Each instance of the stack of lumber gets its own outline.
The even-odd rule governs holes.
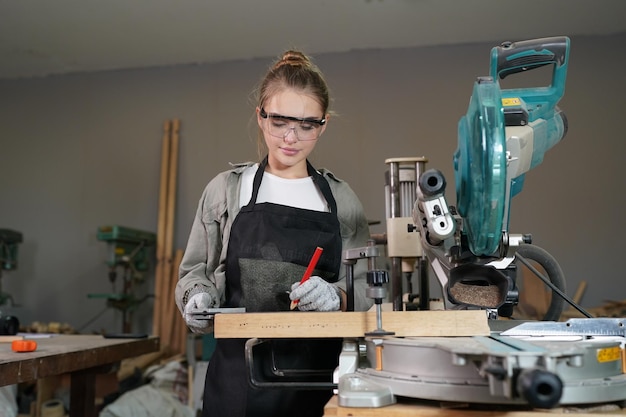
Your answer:
[[[595,317],[614,317],[619,318],[626,317],[626,299],[620,301],[616,300],[607,300],[603,305],[596,307],[588,309],[586,310],[589,312]]]
[[[156,267],[155,276],[155,298],[153,316],[153,334],[160,337],[161,346],[162,350],[171,354],[182,354],[185,350],[187,330],[185,323],[175,304],[174,293],[178,277],[178,268],[182,260],[183,250],[179,249],[174,252],[173,248],[175,216],[178,155],[180,123],[178,119],[164,121],[163,134],[158,214]]]
[[[622,318],[626,317],[626,299],[620,300],[608,300],[602,305],[595,307],[585,308],[583,309],[593,317],[605,317]],[[565,321],[571,318],[580,318],[585,316],[573,307],[568,307],[562,314],[560,320]],[[581,281],[572,299],[576,304],[580,305],[582,299],[587,286],[586,281]]]
[[[626,299],[619,301],[608,300],[602,305],[596,307],[586,308],[584,309],[593,317],[603,317],[622,318],[626,317]],[[570,308],[563,312],[561,317],[561,321],[565,321],[571,318],[579,318],[584,317],[582,314],[573,308]]]

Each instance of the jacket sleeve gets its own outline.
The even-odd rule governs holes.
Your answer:
[[[355,193],[347,183],[333,177],[328,179],[333,190],[333,194],[336,200],[338,209],[338,216],[341,228],[342,244],[342,252],[349,249],[367,246],[367,242],[370,238],[370,232],[369,227],[362,204]],[[366,297],[367,281],[367,264],[366,260],[359,260],[353,265],[354,285],[354,305],[355,311],[367,311],[373,304],[374,300],[370,298]],[[340,276],[337,284],[342,290],[346,291],[346,266],[342,264],[340,271]]]
[[[223,241],[228,223],[226,182],[228,177],[223,173],[214,178],[206,187],[200,199],[191,229],[183,258],[179,270],[179,279],[175,291],[175,299],[177,305],[182,314],[189,298],[196,293],[205,292],[210,294],[222,306],[225,290],[225,250]]]

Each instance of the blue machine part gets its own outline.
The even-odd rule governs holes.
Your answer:
[[[564,93],[570,42],[568,37],[552,37],[512,43],[508,42],[492,49],[490,67],[492,76],[479,78],[475,84],[467,113],[458,123],[458,147],[454,155],[454,163],[458,214],[463,218],[463,229],[467,236],[470,251],[477,256],[492,256],[497,254],[503,233],[507,232],[511,198],[523,189],[525,173],[542,162],[545,153],[563,138],[567,131],[567,120],[557,106]],[[551,84],[548,86],[500,90],[499,80],[516,73],[520,73],[548,65],[553,65]],[[508,126],[526,129],[526,136],[517,139],[518,150],[523,148],[524,152],[517,154],[507,148]],[[515,160],[517,169],[508,171],[507,158]]]
[[[557,106],[564,94],[566,81],[570,46],[570,38],[563,36],[513,42],[506,42],[499,46],[492,48],[490,66],[490,75],[495,80],[503,79],[510,75],[531,70],[545,66],[552,65],[553,70],[550,86],[540,87],[508,89],[501,90],[502,102],[506,112],[518,110],[524,113],[523,124],[533,124],[534,135],[541,140],[534,140],[532,158],[529,170],[542,163],[544,154],[565,136],[567,129],[567,121]],[[514,196],[521,192],[524,182],[524,174],[512,179],[510,197]]]
[[[510,98],[523,98],[528,114],[528,123],[541,118],[548,119],[554,115],[557,104],[564,95],[570,44],[569,37],[562,36],[558,37],[545,38],[516,42],[506,42],[499,46],[492,48],[490,66],[490,75],[495,80],[503,79],[510,75],[535,69],[544,66],[553,65],[551,84],[544,87],[522,88],[501,90],[503,100]]]
[[[498,82],[488,77],[476,81],[467,114],[461,118],[458,127],[458,147],[454,155],[455,180],[458,212],[465,220],[463,229],[467,232],[470,249],[475,255],[490,255],[496,251],[501,240],[505,203],[506,181],[506,155],[504,127],[504,115],[501,103],[501,96]]]
[[[544,154],[561,140],[567,132],[567,120],[564,113],[557,109],[549,119],[539,119],[532,122],[533,129],[535,138],[539,138],[541,140],[534,140],[532,156],[529,169],[532,169],[543,162]],[[511,189],[510,194],[511,198],[521,192],[524,183],[525,175],[523,174],[511,179]]]

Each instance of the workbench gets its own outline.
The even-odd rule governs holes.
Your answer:
[[[324,417],[445,417],[553,417],[564,414],[580,417],[586,416],[593,417],[600,415],[609,415],[626,416],[626,409],[617,410],[598,407],[585,410],[570,408],[557,408],[549,410],[542,410],[536,411],[495,406],[481,410],[462,407],[457,404],[450,403],[446,404],[433,401],[423,401],[416,399],[401,399],[395,404],[378,408],[364,408],[342,407],[338,405],[337,396],[333,396],[324,409]]]
[[[53,335],[34,339],[37,343],[37,349],[32,352],[16,353],[11,350],[11,343],[0,343],[0,386],[32,381],[50,376],[70,374],[70,417],[97,417],[95,402],[95,380],[97,374],[110,372],[118,362],[124,359],[138,356],[159,350],[159,338],[155,337],[132,339],[123,339],[105,338],[99,335]]]

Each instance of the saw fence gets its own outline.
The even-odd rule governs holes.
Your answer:
[[[153,329],[152,334],[161,338],[161,349],[173,354],[182,354],[185,350],[185,345],[187,330],[185,323],[175,306],[174,293],[178,277],[178,268],[182,259],[183,249],[173,250],[176,201],[180,122],[177,118],[163,122],[163,130],[158,215],[155,282],[155,297],[153,315]]]

